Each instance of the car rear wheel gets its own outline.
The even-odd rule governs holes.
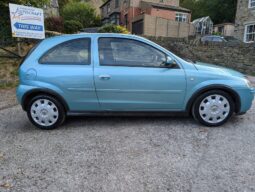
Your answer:
[[[31,100],[28,105],[27,109],[27,113],[28,117],[32,123],[36,126],[41,129],[47,129],[47,130],[56,128],[57,127],[63,123],[65,119],[65,111],[63,105],[53,97],[51,96],[44,95],[40,95],[31,99]]]
[[[196,120],[202,124],[208,126],[219,126],[223,124],[232,116],[234,109],[234,104],[233,100],[229,94],[223,91],[219,90],[212,90],[214,91],[209,91],[205,93],[204,93],[196,99],[192,108],[192,114],[195,120]]]

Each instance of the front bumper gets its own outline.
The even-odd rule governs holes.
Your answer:
[[[251,88],[249,89],[240,89],[237,91],[240,97],[241,104],[240,109],[241,110],[237,113],[240,114],[247,112],[251,107],[254,99],[255,93],[255,88]]]
[[[252,88],[251,91],[252,94],[255,95],[255,88]]]

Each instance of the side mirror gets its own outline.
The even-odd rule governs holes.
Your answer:
[[[170,57],[168,55],[166,58],[165,64],[164,62],[165,66],[170,67],[171,67],[176,64],[176,61]]]

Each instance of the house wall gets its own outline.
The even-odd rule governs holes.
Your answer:
[[[144,17],[144,35],[148,36],[165,37],[187,37],[195,34],[195,30],[194,26],[190,23],[186,23],[178,22],[171,20],[145,14]]]
[[[168,5],[179,6],[179,0],[163,0],[163,3],[162,4]],[[143,0],[130,0],[130,6],[135,7],[140,7],[140,2]],[[143,1],[157,3],[161,3],[160,0],[145,0]]]
[[[176,13],[177,13],[176,11],[168,10],[153,8],[151,8],[150,11],[150,15],[163,18],[175,21],[176,17]],[[187,13],[184,13],[188,15],[188,21],[186,22],[189,22],[191,17],[191,14]]]
[[[166,19],[175,20],[176,12],[174,11],[169,10],[165,10],[153,8],[151,10],[151,14],[152,16],[161,17]]]
[[[139,15],[141,15],[141,9],[137,7],[130,7],[126,9],[123,9],[120,13],[120,21],[121,25],[125,26],[129,31],[132,31],[132,22],[135,17]],[[127,15],[128,20],[128,24],[126,26],[125,23],[125,15]]]
[[[127,14],[128,14],[128,18],[129,22],[127,26],[126,26],[129,31],[132,31],[132,21],[137,20],[136,17],[142,14],[150,15],[154,17],[156,17],[173,21],[175,21],[176,15],[176,11],[168,10],[153,8],[146,8],[142,10],[142,9],[135,7],[131,7],[123,11],[121,11],[121,23],[125,24],[124,23],[124,15]],[[192,15],[188,13],[184,13],[188,15],[188,21],[189,21],[191,16]],[[160,18],[158,21],[161,22]],[[147,22],[145,24],[147,27]],[[188,23],[190,22],[186,22]],[[149,22],[148,24],[150,24]]]
[[[248,24],[255,24],[255,8],[249,8],[249,0],[238,0],[237,11],[236,13],[235,28],[234,36],[239,39],[243,41],[244,41],[245,25]]]
[[[101,7],[101,12],[102,18],[109,18],[110,14],[114,12],[119,12],[120,14],[120,25],[124,26],[130,31],[132,31],[132,22],[138,18],[139,16],[144,14],[154,16],[152,17],[158,18],[157,21],[157,26],[156,24],[152,25],[148,22],[145,22],[144,25],[149,30],[151,26],[157,27],[164,28],[164,31],[157,30],[157,35],[161,36],[166,31],[166,27],[161,24],[167,22],[164,20],[170,20],[175,21],[176,13],[176,11],[169,10],[163,9],[159,9],[151,7],[142,7],[141,9],[141,1],[143,0],[119,0],[119,6],[117,9],[115,5],[115,0],[112,0],[106,3],[105,3],[103,7]],[[162,3],[160,4],[168,5],[179,6],[179,0],[163,0],[163,3],[158,0],[144,0],[147,2]],[[185,35],[178,33],[178,35],[184,36],[188,36],[186,34],[186,29],[184,26],[184,31]],[[108,3],[110,6],[110,12],[107,13],[107,7]],[[191,14],[190,13],[186,13],[188,17],[190,21]],[[125,19],[126,21],[125,16],[127,16],[128,23],[126,24]],[[182,23],[180,29],[183,29],[181,28],[182,26],[183,28]],[[151,18],[149,19],[153,20],[155,19]],[[187,25],[190,26],[189,22]]]
[[[233,36],[234,34],[234,32],[235,26],[230,24],[225,24],[227,25],[215,26],[214,27],[214,32],[219,32],[219,27],[224,26],[224,31],[222,35],[227,36]]]

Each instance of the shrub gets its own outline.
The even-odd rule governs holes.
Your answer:
[[[101,22],[101,18],[98,14],[95,18],[93,26],[96,27],[98,27],[102,25]]]
[[[128,34],[129,32],[126,28],[119,25],[110,24],[106,24],[102,26],[99,30],[100,33],[121,33]]]
[[[46,30],[59,32],[63,32],[64,26],[62,17],[54,16],[50,17],[49,17],[45,19],[45,26]]]
[[[68,21],[64,21],[64,32],[67,33],[75,33],[79,31],[79,30],[83,28],[82,24],[78,21],[74,20],[66,20]]]
[[[96,10],[90,4],[82,2],[70,2],[64,6],[62,13],[64,20],[72,20],[79,21],[85,29],[87,27],[94,27],[97,20]]]

